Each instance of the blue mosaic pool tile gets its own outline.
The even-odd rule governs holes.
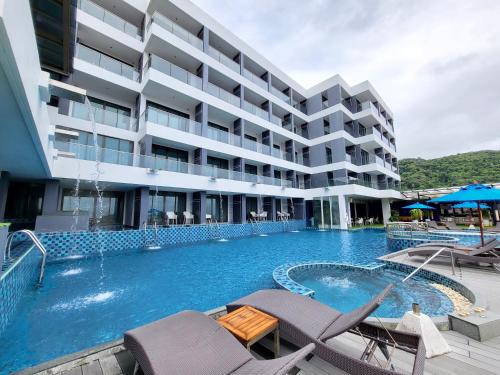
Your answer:
[[[39,277],[41,257],[40,253],[31,247],[13,264],[3,273],[0,279],[0,334],[2,333],[11,318],[15,312],[16,307],[24,293],[31,288],[35,287]]]

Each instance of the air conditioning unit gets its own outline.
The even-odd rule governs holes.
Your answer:
[[[158,174],[158,170],[154,168],[149,168],[147,173],[150,174]]]

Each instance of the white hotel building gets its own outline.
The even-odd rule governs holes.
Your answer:
[[[37,217],[52,229],[67,229],[76,204],[75,187],[78,181],[79,210],[87,212],[91,223],[96,214],[96,168],[93,130],[97,133],[99,179],[103,197],[102,224],[112,227],[138,227],[155,218],[165,220],[164,213],[174,211],[182,223],[184,210],[193,213],[195,223],[204,223],[208,214],[220,222],[247,222],[250,211],[267,213],[267,220],[277,220],[277,211],[290,213],[295,219],[314,219],[311,224],[347,228],[353,219],[371,217],[386,221],[390,214],[390,200],[400,198],[398,165],[392,112],[368,81],[352,86],[336,75],[309,89],[304,88],[188,0],[18,0],[0,0],[0,85],[2,100],[0,107],[0,219],[22,226],[33,226]],[[91,122],[85,96],[94,110],[95,128]]]

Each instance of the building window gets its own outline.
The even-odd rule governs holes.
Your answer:
[[[79,197],[74,197],[74,193],[72,189],[64,189],[61,202],[61,211],[75,211],[77,205],[80,212],[84,211],[88,213],[91,225],[95,225],[97,221],[97,213],[100,207],[96,191],[92,190],[80,190],[78,196]],[[105,191],[102,194],[102,217],[99,225],[108,226],[121,225],[123,221],[123,192]]]
[[[206,214],[211,215],[212,220],[216,220],[219,222],[228,222],[228,201],[227,196],[219,195],[206,195]]]
[[[158,191],[158,193],[154,191],[150,191],[149,202],[148,223],[152,224],[156,223],[160,225],[167,225],[167,212],[174,212],[177,216],[177,222],[181,224],[183,212],[186,211],[186,193]]]
[[[89,97],[90,103],[94,112],[94,118],[95,122],[127,130],[131,129],[131,109],[112,103],[100,99]],[[76,102],[72,102],[72,116],[78,118],[86,120],[90,120],[88,108],[86,104]]]
[[[325,118],[323,121],[324,133],[324,135],[330,134],[330,125],[329,120],[328,122]]]

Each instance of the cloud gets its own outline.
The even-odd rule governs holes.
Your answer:
[[[305,87],[309,87],[337,73],[352,84],[367,80],[371,82],[394,113],[399,157],[422,157],[427,158],[485,148],[500,149],[500,48],[500,2],[495,0],[480,0],[472,2],[443,1],[355,0],[346,1],[316,0],[305,1],[293,0],[194,0],[195,3]]]

